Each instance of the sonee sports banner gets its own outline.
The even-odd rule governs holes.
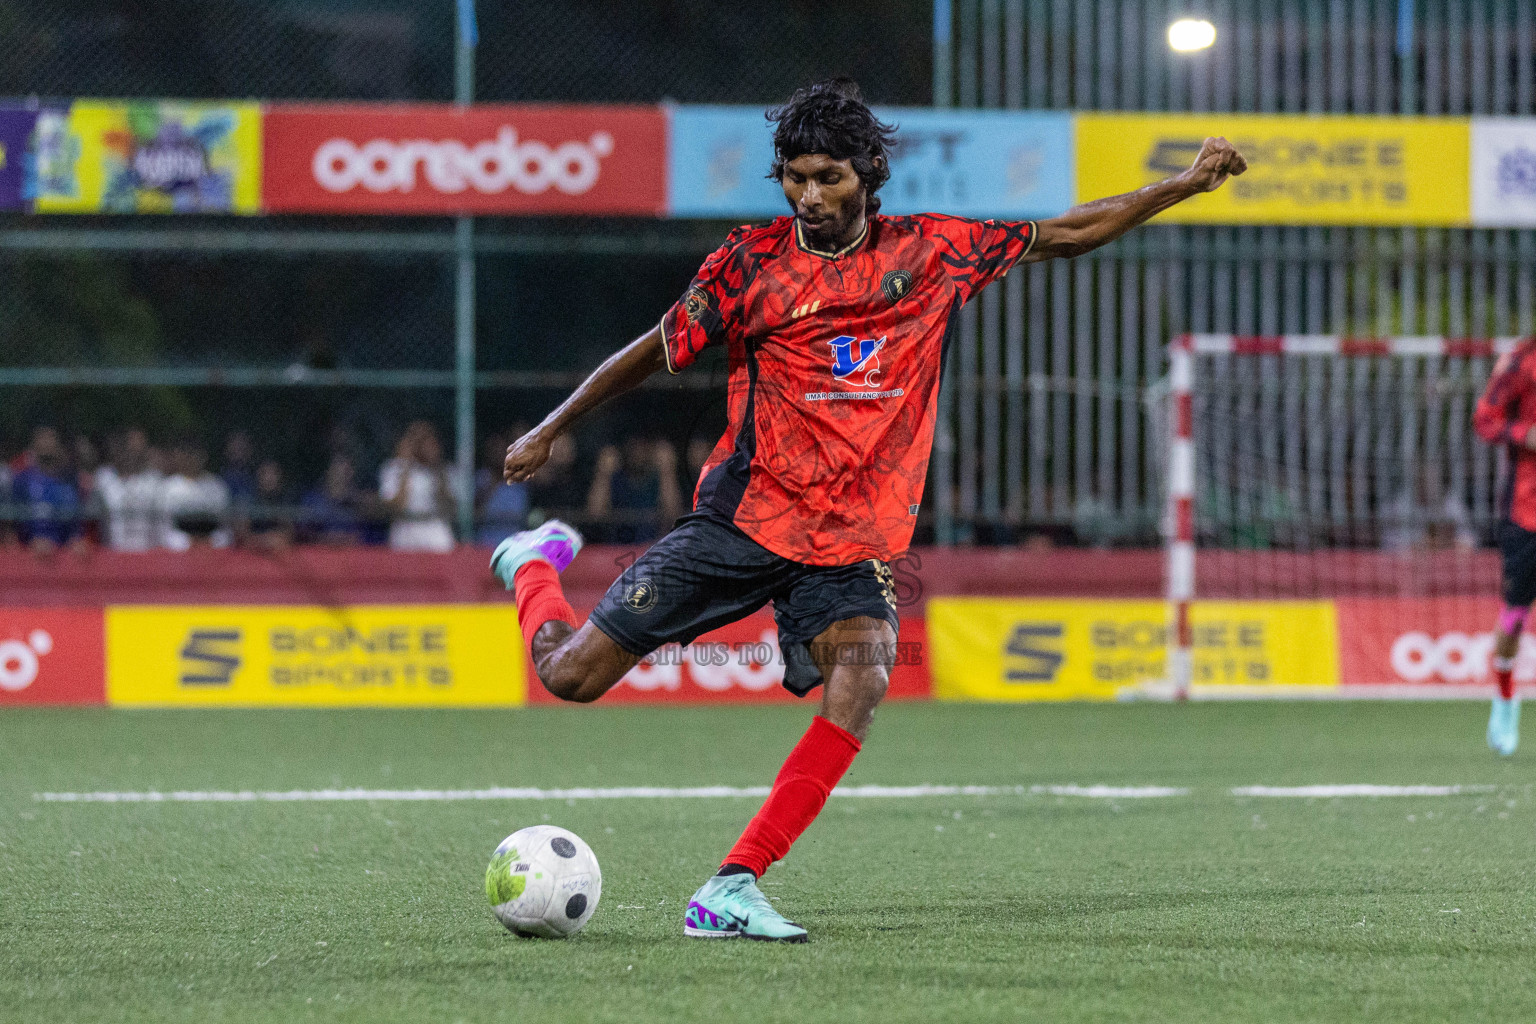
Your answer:
[[[524,703],[524,665],[514,606],[490,605],[315,607],[289,606],[169,606],[115,607],[107,610],[108,702],[117,706],[514,706]]]
[[[938,598],[928,602],[928,631],[935,696],[941,699],[1003,701],[1108,700],[1164,679],[1168,606],[1162,601],[1008,600],[981,598]],[[1330,602],[1197,602],[1192,609],[1194,640],[1194,684],[1197,693],[1281,693],[1293,688],[1332,688],[1339,682],[1335,612]]]

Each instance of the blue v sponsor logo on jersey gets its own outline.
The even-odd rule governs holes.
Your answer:
[[[859,387],[876,388],[880,371],[877,355],[886,343],[887,338],[871,339],[856,339],[852,336],[840,336],[829,343],[833,351],[832,372],[834,379]]]

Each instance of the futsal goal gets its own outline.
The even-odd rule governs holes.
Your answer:
[[[1430,337],[1357,338],[1303,335],[1265,337],[1194,333],[1174,339],[1166,385],[1166,518],[1168,641],[1165,688],[1174,697],[1212,693],[1276,692],[1388,696],[1485,696],[1500,567],[1494,543],[1506,453],[1481,441],[1471,427],[1473,409],[1496,359],[1519,340]],[[1309,678],[1251,678],[1250,670],[1275,673],[1275,657],[1243,663],[1241,637],[1223,636],[1219,656],[1202,654],[1201,610],[1223,602],[1278,609],[1258,622],[1291,623],[1288,636],[1249,636],[1297,656]],[[1516,678],[1536,679],[1536,651],[1523,648]]]

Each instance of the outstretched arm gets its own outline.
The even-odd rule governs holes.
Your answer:
[[[549,457],[553,441],[577,419],[595,407],[634,388],[650,376],[666,367],[664,341],[658,325],[607,359],[558,407],[537,426],[510,446],[504,464],[504,479],[509,483],[527,480]]]
[[[1231,175],[1242,174],[1247,168],[1246,160],[1224,137],[1206,138],[1194,165],[1182,173],[1130,193],[1105,198],[1074,207],[1058,217],[1038,222],[1038,238],[1024,262],[1076,257],[1110,242],[1164,210],[1200,193],[1214,191]]]

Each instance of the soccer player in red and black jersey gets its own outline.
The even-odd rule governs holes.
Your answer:
[[[1520,641],[1532,602],[1536,600],[1536,339],[1527,339],[1499,359],[1473,414],[1474,429],[1487,442],[1508,447],[1510,472],[1503,498],[1498,540],[1502,558],[1503,606],[1497,624],[1492,665],[1500,692],[1493,699],[1486,736],[1489,747],[1504,756],[1512,755],[1518,746],[1519,700],[1513,675]]]
[[[732,232],[657,326],[612,356],[541,424],[510,447],[504,466],[507,481],[525,480],[547,460],[553,441],[583,414],[659,371],[681,372],[708,346],[724,345],[729,356],[728,428],[699,474],[692,511],[626,571],[579,628],[557,577],[582,544],[574,529],[556,522],[511,538],[498,547],[491,568],[516,594],[521,627],[544,686],[567,701],[596,701],[647,654],[670,642],[686,643],[773,602],[787,688],[800,697],[822,686],[820,713],[790,754],[764,803],[714,877],[696,893],[684,916],[687,936],[803,941],[807,932],[778,914],[755,883],[811,823],[861,747],[895,657],[898,623],[889,562],[907,549],[920,505],[935,426],[940,371],[957,310],[1018,263],[1076,256],[1109,242],[1180,201],[1217,188],[1247,162],[1224,138],[1207,139],[1190,170],[1139,191],[1086,204],[1043,222],[979,221],[941,215],[885,216],[878,213],[894,128],[877,121],[849,79],[808,86],[767,115],[775,126],[772,174],[782,185],[791,215]]]

